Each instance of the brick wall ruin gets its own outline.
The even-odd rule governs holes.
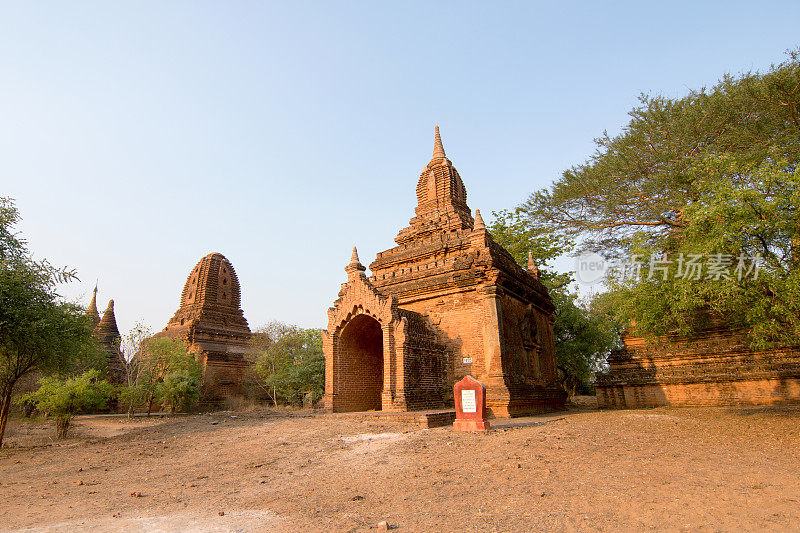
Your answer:
[[[630,336],[624,337],[625,348],[613,352],[609,358],[610,372],[597,378],[596,388],[599,407],[626,408],[651,407],[665,405],[692,406],[760,404],[764,405],[800,401],[800,352],[790,349],[752,350],[749,346],[745,334],[716,324],[691,337],[671,336],[659,337],[649,344],[644,338]]]

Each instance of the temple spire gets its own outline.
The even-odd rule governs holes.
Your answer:
[[[486,230],[485,224],[479,209],[476,209],[476,213],[474,221],[474,230]]]
[[[531,250],[528,254],[528,268],[527,268],[529,272],[534,278],[539,279],[540,277],[540,272],[533,258]]]
[[[433,153],[432,157],[432,161],[444,159],[446,158],[446,156],[441,139],[438,124],[435,128],[435,140]]]
[[[119,332],[117,326],[114,309],[114,300],[110,299],[107,307],[103,314],[102,318],[99,323],[96,330],[99,335],[104,335],[112,337],[119,337]]]
[[[355,275],[360,272],[364,272],[366,269],[366,267],[360,263],[356,247],[354,246],[352,251],[350,263],[345,267],[345,271],[350,275]]]
[[[93,322],[95,326],[100,322],[100,316],[97,308],[96,301],[96,297],[98,290],[96,284],[94,288],[93,295],[90,303],[85,312],[88,315],[92,317]]]

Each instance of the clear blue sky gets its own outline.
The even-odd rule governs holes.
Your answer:
[[[469,205],[486,213],[515,205],[591,154],[595,136],[619,131],[641,91],[680,98],[690,89],[712,84],[724,73],[764,69],[785,59],[784,50],[800,46],[800,3],[792,2],[384,2],[21,1],[0,3],[0,194],[15,198],[24,220],[20,227],[36,256],[76,268],[82,281],[60,288],[63,296],[86,303],[98,278],[101,312],[109,298],[115,298],[117,319],[123,334],[138,319],[159,331],[175,311],[187,273],[203,255],[217,250],[231,259],[243,286],[243,310],[252,327],[275,318],[308,327],[326,326],[326,310],[335,299],[354,243],[366,265],[385,249],[413,214],[417,176],[431,156],[434,124],[440,125],[445,148],[466,183]]]

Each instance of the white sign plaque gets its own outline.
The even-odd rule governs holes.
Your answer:
[[[475,390],[461,390],[461,400],[462,412],[467,413],[476,413],[477,411],[476,405]]]
[[[471,364],[473,361],[471,357],[463,357],[462,359],[462,363],[465,364]]]

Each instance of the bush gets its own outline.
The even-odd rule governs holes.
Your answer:
[[[62,439],[66,438],[72,416],[79,413],[104,409],[112,391],[112,387],[107,381],[99,379],[99,371],[95,369],[85,372],[75,377],[63,380],[55,377],[46,377],[39,380],[40,388],[34,392],[21,396],[19,404],[32,403],[38,410],[56,418],[57,439]]]
[[[180,369],[164,376],[163,381],[157,384],[156,391],[156,396],[161,403],[169,405],[171,414],[175,413],[176,409],[180,408],[180,410],[189,411],[200,398],[200,380],[199,373],[188,369]]]

